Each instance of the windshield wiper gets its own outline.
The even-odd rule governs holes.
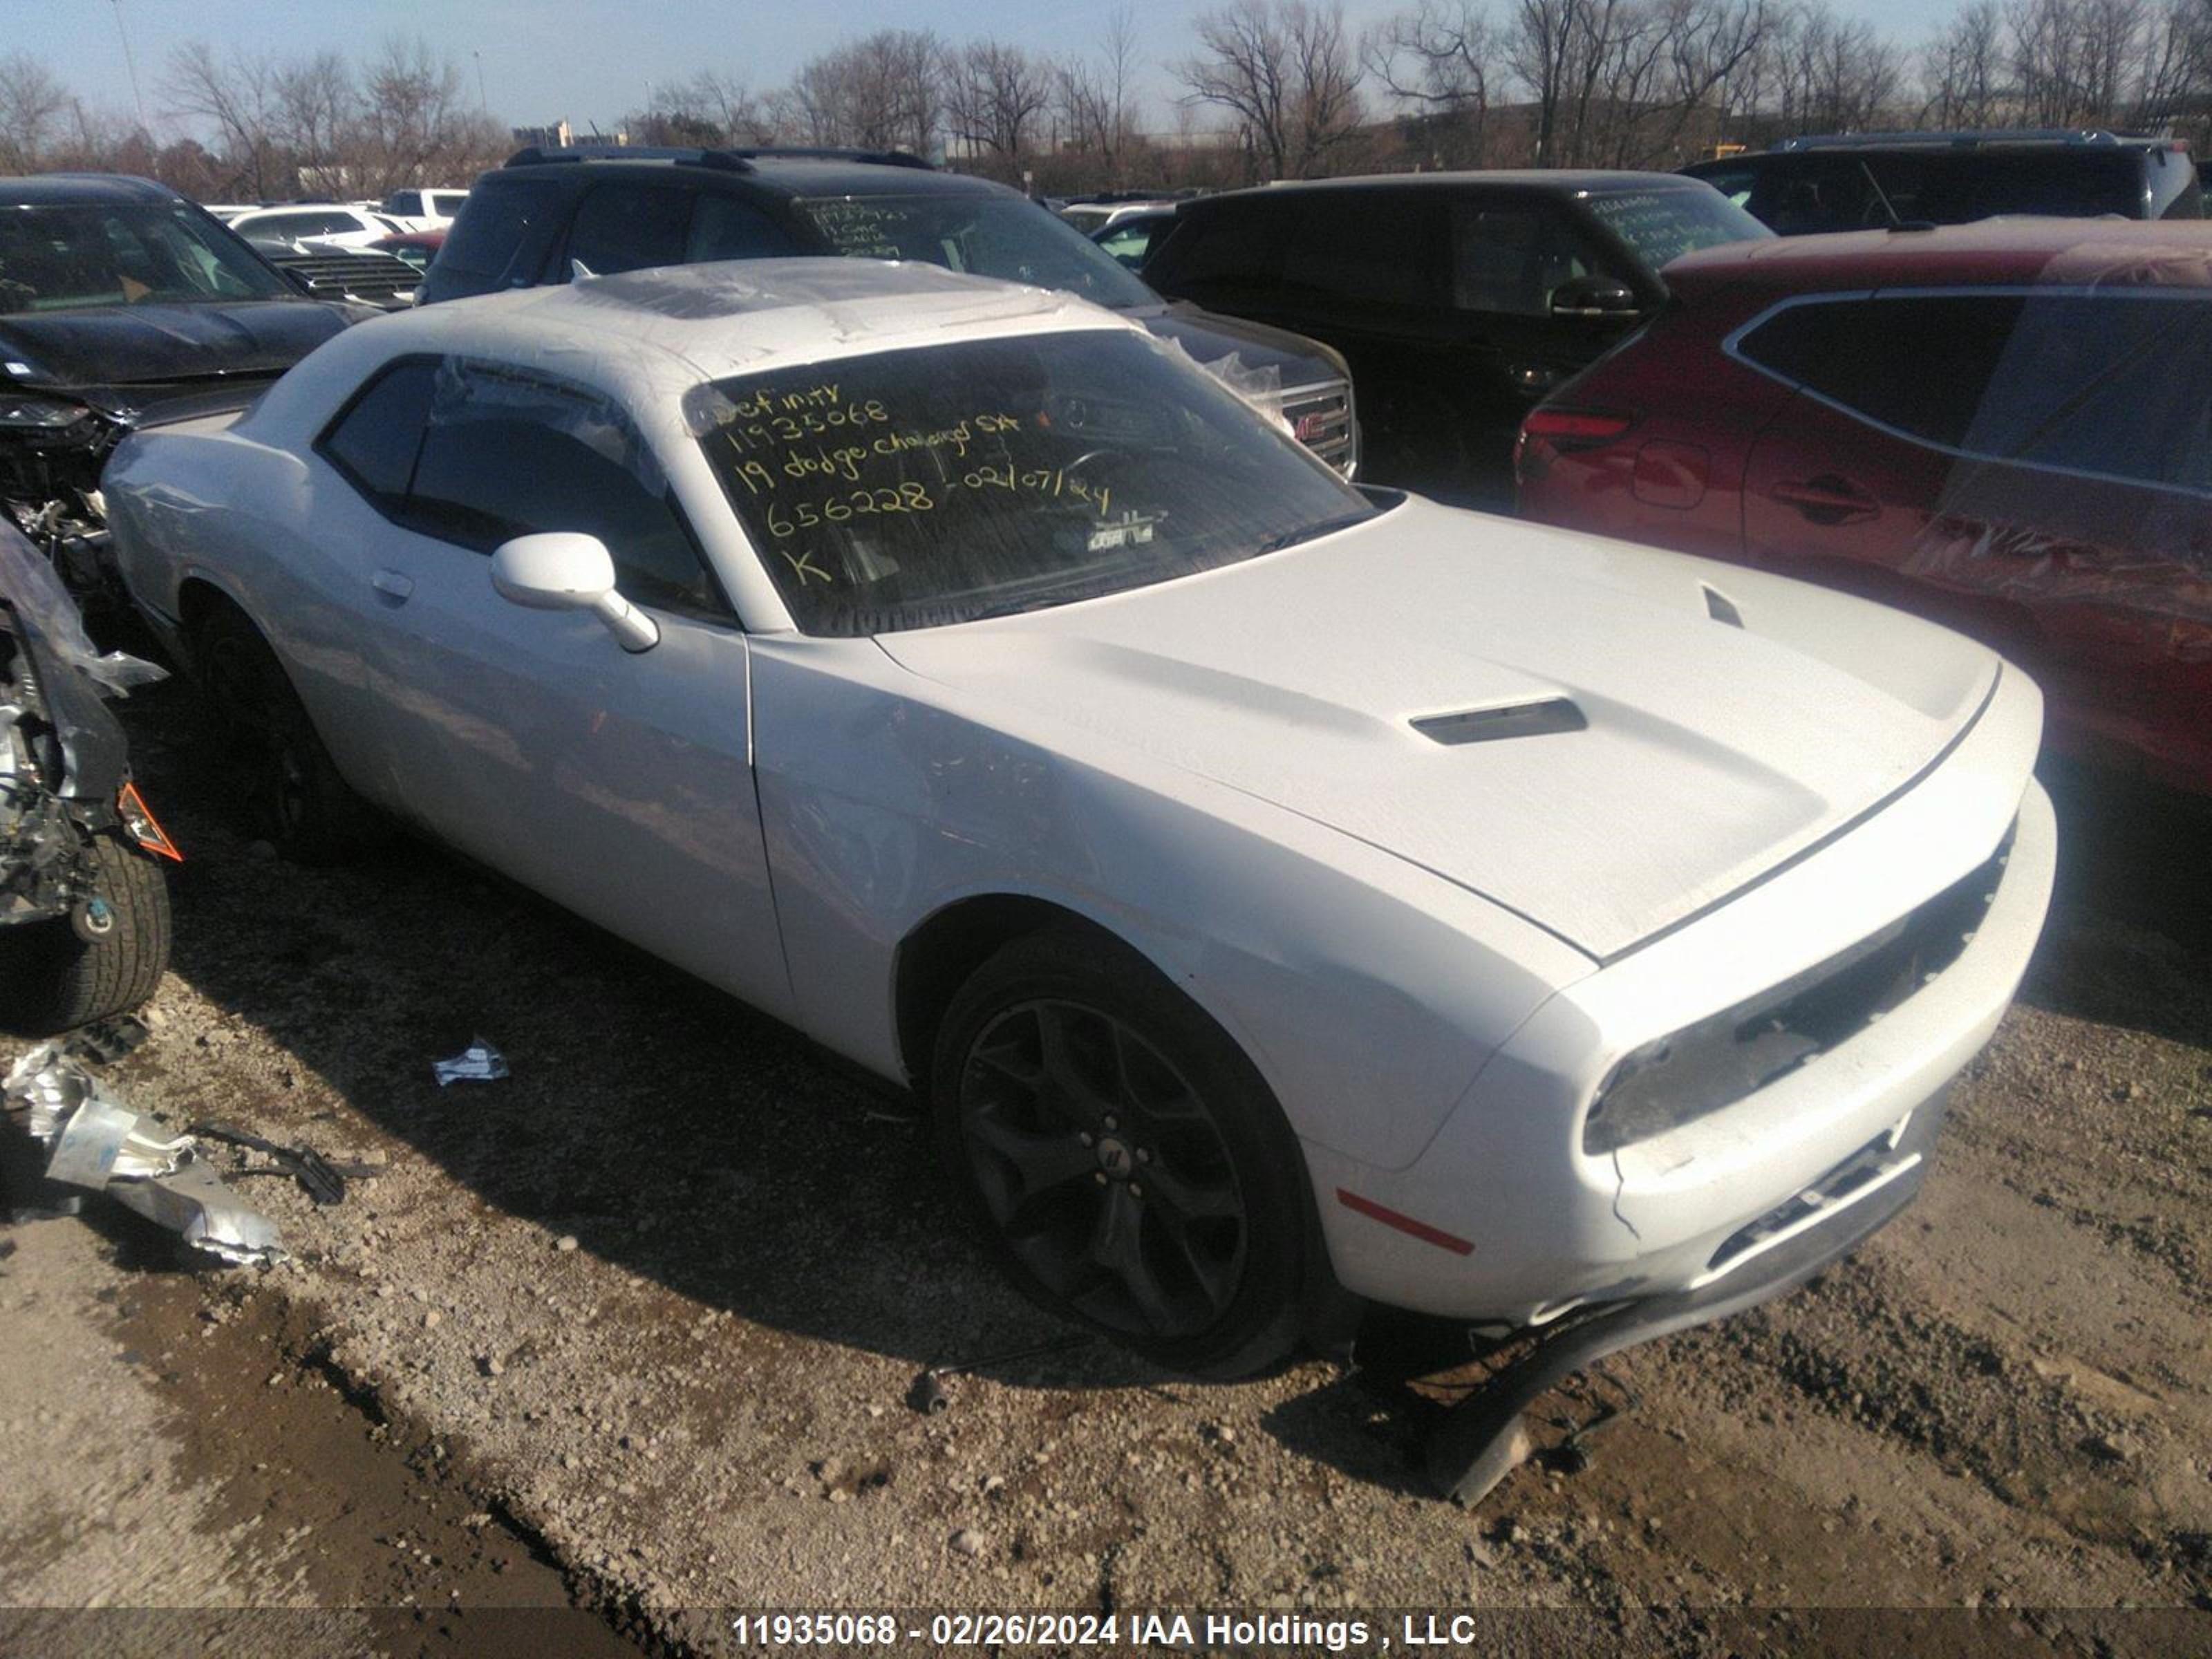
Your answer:
[[[1358,512],[1326,520],[1284,533],[1262,543],[1254,550],[1254,556],[1268,554],[1365,522],[1376,515],[1372,507]]]

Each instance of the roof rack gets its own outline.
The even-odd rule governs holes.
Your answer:
[[[937,170],[926,158],[904,150],[831,147],[795,146],[755,146],[738,149],[725,152],[739,157],[771,160],[789,159],[836,161],[900,167],[922,170]]]
[[[2122,142],[2122,136],[2102,129],[2021,129],[1975,131],[1894,131],[1849,134],[1802,135],[1784,139],[1773,147],[1777,151],[1799,151],[1810,149],[1947,145],[1962,149],[1996,144],[2111,145]]]
[[[510,156],[504,166],[513,167],[604,160],[661,161],[738,173],[755,171],[745,153],[726,149],[686,147],[606,144],[563,147],[528,146]]]
[[[836,161],[936,171],[928,161],[910,152],[834,147],[760,146],[711,148],[601,143],[563,147],[531,146],[514,153],[504,165],[510,167],[594,161],[658,161],[743,173],[755,172],[754,159]]]

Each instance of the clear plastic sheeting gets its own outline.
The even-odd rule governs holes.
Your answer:
[[[43,646],[62,662],[78,670],[109,694],[120,695],[135,687],[167,678],[166,669],[118,652],[100,653],[86,633],[77,608],[52,564],[15,527],[0,520],[0,599],[4,599],[38,629]]]
[[[435,375],[428,416],[433,428],[479,428],[483,464],[497,465],[499,446],[506,428],[519,423],[556,431],[605,462],[628,473],[652,496],[665,495],[669,483],[657,458],[614,400],[565,378],[556,387],[538,374],[464,357],[442,359]]]
[[[2067,286],[2014,297],[2010,326],[1969,369],[1980,386],[1937,506],[1902,567],[1906,574],[1947,587],[2032,608],[2045,636],[2085,635],[2138,659],[2212,660],[2212,250],[2120,248],[2086,242],[2054,261],[2050,275]]]
[[[1273,365],[1255,367],[1245,364],[1240,353],[1233,352],[1224,357],[1203,361],[1196,359],[1180,342],[1172,339],[1158,342],[1161,349],[1170,351],[1191,362],[1269,419],[1288,435],[1296,435],[1283,410],[1283,388],[1280,368]]]
[[[619,307],[685,323],[784,312],[805,313],[809,335],[842,343],[909,331],[914,325],[912,303],[927,301],[930,324],[964,325],[1046,316],[1081,302],[1066,295],[973,276],[919,262],[862,262],[844,257],[732,261],[661,268],[592,278],[571,285],[571,297],[580,304]],[[901,275],[896,293],[886,289],[884,265],[890,263]]]

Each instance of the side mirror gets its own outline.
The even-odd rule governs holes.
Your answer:
[[[506,542],[493,553],[491,584],[500,597],[523,607],[547,611],[590,610],[608,628],[625,651],[636,653],[649,649],[659,641],[659,626],[617,592],[614,564],[605,547],[597,538],[576,532],[550,532],[523,536]]]
[[[1642,308],[1636,295],[1627,285],[1608,277],[1589,275],[1569,279],[1553,289],[1548,303],[1554,316],[1590,319],[1620,319],[1634,315]]]

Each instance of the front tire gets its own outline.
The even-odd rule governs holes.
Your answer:
[[[1213,1376],[1244,1376],[1279,1360],[1295,1341],[1308,1258],[1304,1164],[1278,1106],[1248,1060],[1220,1027],[1134,953],[1104,935],[1072,928],[1025,937],[1001,948],[957,993],[939,1031],[931,1085],[940,1153],[1019,1285],[1048,1308],[1102,1329],[1146,1357],[1176,1370]]]
[[[8,981],[22,988],[22,1000],[4,1012],[30,1035],[52,1035],[138,1006],[153,994],[167,964],[172,918],[166,878],[154,858],[105,833],[90,842],[94,890],[76,925],[65,917],[0,929],[0,951],[8,959]]]

